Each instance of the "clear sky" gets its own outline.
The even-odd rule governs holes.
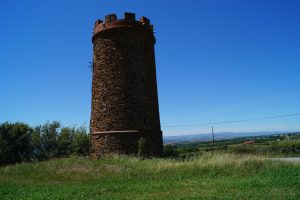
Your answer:
[[[103,19],[106,14],[115,13],[122,19],[124,11],[135,12],[138,18],[143,15],[149,18],[154,25],[156,33],[156,57],[161,123],[165,135],[177,135],[203,133],[211,131],[209,125],[178,127],[166,127],[167,125],[194,124],[280,115],[300,112],[300,0],[282,0],[175,0],[171,1],[153,0],[146,1],[136,0],[42,0],[0,0],[0,122],[9,121],[20,121],[35,125],[58,119],[64,125],[89,125],[91,97],[91,70],[88,63],[92,60],[92,38],[93,25],[96,19]],[[300,115],[292,117],[218,125],[215,126],[216,131],[244,131],[300,130]]]

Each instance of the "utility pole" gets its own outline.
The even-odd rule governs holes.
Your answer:
[[[214,131],[214,127],[212,125],[212,132],[213,144],[215,143]]]

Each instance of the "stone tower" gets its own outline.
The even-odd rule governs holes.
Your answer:
[[[146,17],[141,17],[140,21],[135,20],[135,14],[131,13],[125,13],[125,19],[118,19],[115,14],[107,15],[104,22],[100,20],[96,21],[92,40],[94,53],[92,91],[92,105],[90,126],[91,132],[92,156],[97,157],[108,154],[136,154],[141,148],[146,155],[161,155],[163,146],[162,141],[162,134],[160,125],[157,88],[155,58],[154,49],[155,39],[152,26]]]

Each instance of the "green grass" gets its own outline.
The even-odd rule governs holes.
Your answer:
[[[275,141],[268,142],[263,144],[259,143],[249,145],[245,144],[238,144],[228,145],[226,149],[230,152],[237,153],[241,153],[256,154],[263,155],[271,157],[298,157],[300,154],[300,139],[295,139],[291,140]]]
[[[185,142],[181,142],[173,144],[166,145],[168,151],[172,147],[178,156],[179,155],[185,157],[189,154],[196,154],[200,152],[215,151],[220,151],[236,153],[243,153],[262,155],[272,157],[298,157],[300,154],[300,132],[297,133],[281,134],[257,136],[236,138],[216,140],[214,144],[212,144],[212,141],[203,141]],[[254,140],[255,145],[244,145],[244,141]]]
[[[166,159],[142,159],[131,157],[116,156],[112,157],[105,157],[98,160],[91,160],[81,157],[75,157],[59,159],[36,163],[26,163],[0,168],[0,199],[81,199],[186,199],[300,199],[300,164],[285,163],[278,161],[271,161],[257,156],[215,153],[208,153],[197,158],[185,161]]]

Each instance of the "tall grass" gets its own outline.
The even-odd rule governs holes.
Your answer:
[[[87,157],[72,156],[68,158],[55,159],[48,161],[33,163],[27,163],[17,164],[14,166],[8,166],[0,168],[0,173],[1,179],[13,180],[22,182],[30,180],[45,182],[55,179],[59,182],[74,181],[88,181],[101,179],[106,177],[117,176],[123,177],[130,176],[144,178],[148,176],[154,177],[158,175],[158,177],[171,174],[176,175],[184,173],[185,175],[202,174],[204,175],[211,172],[215,174],[224,174],[228,175],[233,174],[252,174],[261,169],[267,169],[276,168],[287,165],[282,162],[273,162],[265,160],[263,157],[251,155],[242,155],[226,153],[215,153],[209,152],[193,159],[180,161],[173,159],[165,159],[155,158],[145,159],[137,157],[123,156],[116,155],[111,157],[103,157],[98,160],[91,160]]]
[[[300,185],[300,166],[277,161],[271,161],[259,156],[224,153],[207,153],[192,159],[182,160],[156,158],[146,159],[135,157],[121,156],[103,157],[98,160],[91,160],[86,157],[79,157],[75,156],[64,159],[54,159],[49,161],[34,163],[25,163],[0,168],[0,199],[122,199],[188,199],[192,198],[217,199],[232,199],[237,196],[241,199],[260,199],[279,198],[284,189],[284,197],[298,197],[300,193],[298,189]],[[270,189],[275,191],[269,194]]]

